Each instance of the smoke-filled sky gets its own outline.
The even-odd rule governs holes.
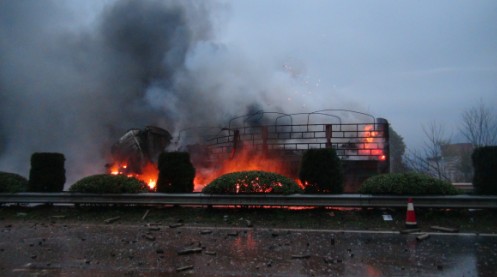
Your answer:
[[[483,102],[495,108],[497,101],[497,1],[301,1],[297,0],[205,1],[141,1],[87,0],[83,1],[27,0],[0,0],[0,170],[28,176],[30,155],[34,152],[60,152],[65,154],[68,182],[102,171],[110,145],[128,129],[154,125],[162,127],[174,133],[183,128],[198,126],[221,126],[231,117],[258,108],[266,111],[307,112],[328,108],[351,109],[388,119],[410,148],[419,147],[425,138],[421,127],[435,121],[445,125],[457,140],[457,128],[463,111]]]

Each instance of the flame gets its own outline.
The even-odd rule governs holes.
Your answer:
[[[380,135],[378,131],[375,131],[375,129],[373,125],[366,125],[364,129],[364,150],[359,150],[359,154],[362,155],[367,155],[376,156],[378,160],[382,161],[386,161],[386,156],[383,151],[383,143],[381,142],[376,141],[375,138],[376,138]]]
[[[222,176],[222,175],[234,172],[257,170],[271,172],[281,174],[286,176],[290,176],[288,167],[283,156],[277,156],[271,157],[270,155],[266,155],[259,150],[253,150],[247,146],[235,154],[233,158],[227,158],[214,169],[207,169],[197,168],[196,175],[194,181],[195,186],[194,191],[200,191],[208,184],[218,177]],[[302,187],[299,180],[295,180],[298,184]],[[238,192],[240,184],[237,184],[237,192]]]
[[[156,187],[156,184],[158,176],[158,170],[153,163],[147,163],[142,169],[142,174],[128,173],[127,168],[127,163],[114,163],[109,169],[109,173],[113,175],[125,175],[129,177],[134,177],[146,183],[150,189],[150,190],[154,191]]]

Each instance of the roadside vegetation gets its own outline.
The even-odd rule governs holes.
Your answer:
[[[133,177],[129,177],[122,175],[98,174],[100,175],[95,175],[86,177],[78,181],[70,187],[69,192],[91,193],[132,193],[149,192],[149,188],[144,182]]]
[[[160,155],[158,161],[159,176],[158,177],[156,191],[162,193],[189,193],[193,192],[194,186],[195,169],[190,160],[190,156],[188,152],[165,152]]]
[[[27,191],[28,187],[28,180],[24,177],[14,173],[2,172],[0,172],[0,193],[12,193],[23,192]]]
[[[444,181],[419,173],[392,173],[388,174],[383,174],[374,176],[369,178],[364,182],[358,192],[364,194],[397,195],[454,195],[463,193],[459,189],[455,188],[450,182]]]
[[[302,193],[302,189],[297,184],[297,183],[289,178],[279,174],[262,171],[243,171],[241,172],[236,172],[223,175],[217,178],[204,188],[202,192],[207,193],[215,193],[219,194],[223,193],[227,194],[250,193],[260,193],[283,194]]]
[[[325,148],[321,149],[311,149],[306,151],[303,155],[299,174],[299,178],[304,186],[305,193],[328,193],[339,194],[343,192],[343,184],[344,176],[341,162],[335,150],[331,148]]]

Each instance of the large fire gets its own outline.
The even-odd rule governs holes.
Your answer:
[[[258,151],[249,147],[245,147],[231,157],[223,161],[212,169],[197,169],[194,182],[195,186],[195,191],[200,191],[208,184],[218,177],[233,172],[257,170],[271,172],[289,176],[287,163],[285,163],[283,156],[275,156],[265,155],[262,151]]]
[[[153,163],[149,162],[142,168],[142,172],[140,174],[132,173],[127,172],[127,163],[116,163],[109,168],[110,174],[117,175],[121,174],[130,177],[134,177],[146,183],[150,190],[154,191],[156,187],[156,184],[158,176],[158,169]]]
[[[217,159],[214,165],[206,167],[196,166],[196,173],[194,181],[194,191],[200,192],[207,185],[215,179],[225,174],[234,172],[243,171],[258,170],[272,172],[288,176],[297,176],[296,172],[290,172],[291,168],[284,152],[272,153],[262,149],[258,149],[254,146],[248,144],[241,146],[234,146],[235,151],[231,153],[226,153],[225,158]],[[376,130],[374,124],[366,124],[358,136],[359,139],[356,150],[359,156],[372,157],[381,161],[386,161],[386,156],[383,150],[384,144],[382,139],[383,135],[380,131]],[[155,164],[151,162],[147,162],[141,169],[141,173],[137,174],[128,169],[126,163],[122,163],[116,162],[108,171],[112,174],[122,174],[139,179],[148,184],[149,188],[153,191],[155,190],[159,172]],[[306,186],[299,181],[296,177],[295,181],[303,188]]]

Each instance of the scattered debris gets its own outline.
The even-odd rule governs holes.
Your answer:
[[[176,223],[174,224],[170,224],[169,227],[172,228],[177,228],[183,226],[183,223]]]
[[[251,221],[250,220],[246,220],[246,226],[249,227],[253,227],[253,225]]]
[[[184,266],[176,268],[176,271],[179,272],[180,272],[193,269],[193,265],[186,265],[188,266]]]
[[[107,224],[109,224],[114,222],[121,219],[120,218],[118,215],[117,217],[109,218],[103,221]]]
[[[393,219],[391,215],[387,214],[383,214],[382,216],[384,221],[392,221]]]
[[[223,217],[223,221],[226,222],[227,222],[229,218],[228,215],[224,215]]]
[[[433,230],[435,230],[443,232],[454,233],[458,232],[460,231],[456,228],[452,228],[437,226],[431,226],[430,228]]]
[[[214,256],[218,254],[217,253],[213,251],[204,251],[205,254],[208,255]]]
[[[296,255],[292,255],[291,258],[294,259],[305,259],[310,258],[311,255],[309,254],[298,254]]]
[[[416,237],[416,240],[421,241],[426,239],[429,238],[430,235],[428,233],[424,233]]]
[[[150,209],[147,209],[143,216],[142,216],[141,220],[145,220],[148,215],[150,211]]]
[[[195,247],[197,248],[188,248],[177,251],[177,254],[180,255],[185,255],[189,254],[198,253],[202,252],[203,249],[199,247]]]
[[[406,229],[400,230],[400,234],[408,234],[413,233],[420,232],[420,229],[419,228],[415,228],[413,229]]]

